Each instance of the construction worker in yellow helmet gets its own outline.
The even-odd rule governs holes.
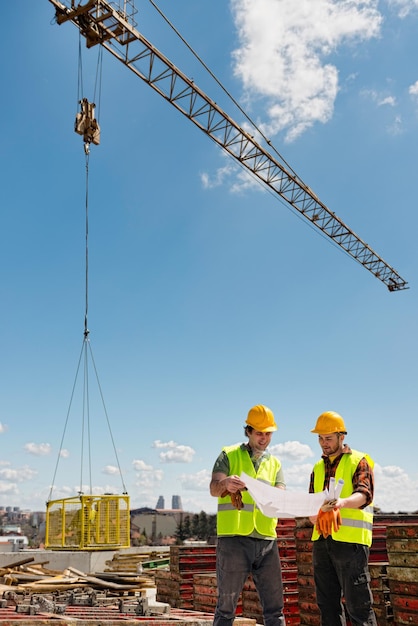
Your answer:
[[[277,520],[263,515],[256,505],[240,478],[242,472],[256,479],[273,486],[284,489],[285,485],[281,462],[267,450],[277,426],[272,410],[264,405],[255,405],[248,412],[244,428],[248,442],[224,447],[215,462],[210,483],[210,494],[218,498],[217,527],[217,557],[216,566],[218,594],[213,626],[232,626],[239,597],[249,574],[251,574],[259,595],[263,612],[263,621],[265,626],[285,626],[283,611],[284,602],[281,567],[279,556],[276,530]]]
[[[374,481],[373,470],[374,463],[368,454],[352,449],[344,442],[347,432],[344,420],[341,415],[333,411],[326,411],[317,418],[316,426],[310,431],[318,435],[318,441],[322,451],[322,457],[314,466],[311,474],[309,492],[314,493],[328,490],[329,495],[315,518],[310,518],[314,525],[312,536],[313,546],[313,564],[316,598],[321,614],[321,625],[328,626],[346,623],[346,611],[352,625],[377,626],[376,618],[373,609],[368,565],[369,549],[372,542]]]

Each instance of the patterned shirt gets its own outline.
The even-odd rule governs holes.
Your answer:
[[[365,495],[366,499],[365,504],[360,507],[362,509],[372,503],[374,494],[374,480],[373,471],[366,459],[363,457],[360,461],[353,475],[352,479],[353,493],[361,493]],[[335,476],[336,470],[343,454],[351,454],[351,449],[348,445],[344,445],[342,453],[331,461],[328,456],[322,455],[325,466],[325,476],[323,489],[328,488],[330,478]],[[309,492],[314,494],[314,472],[312,472],[310,478]]]

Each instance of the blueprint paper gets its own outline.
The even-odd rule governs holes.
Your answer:
[[[249,476],[242,471],[240,478],[245,484],[248,491],[262,513],[268,517],[277,518],[288,518],[316,516],[326,497],[325,491],[317,493],[291,492],[268,485]]]

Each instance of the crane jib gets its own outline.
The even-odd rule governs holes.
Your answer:
[[[67,0],[67,5],[58,0],[49,0],[56,8],[56,20],[58,24],[70,21],[78,27],[89,48],[100,44],[182,113],[259,180],[347,253],[386,285],[390,292],[407,289],[407,282],[323,203],[306,184],[244,130],[168,59],[137,31],[131,15],[117,10],[104,0],[90,0],[82,6],[75,7],[75,0]]]

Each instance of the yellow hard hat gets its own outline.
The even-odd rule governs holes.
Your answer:
[[[311,432],[323,435],[329,434],[337,432],[340,433],[347,434],[346,429],[343,418],[337,413],[333,411],[328,411],[321,414],[318,418],[314,429],[311,430]]]
[[[250,409],[246,420],[246,424],[252,427],[256,430],[262,432],[272,432],[277,430],[277,425],[276,425],[273,412],[267,407],[263,405],[256,405]]]

